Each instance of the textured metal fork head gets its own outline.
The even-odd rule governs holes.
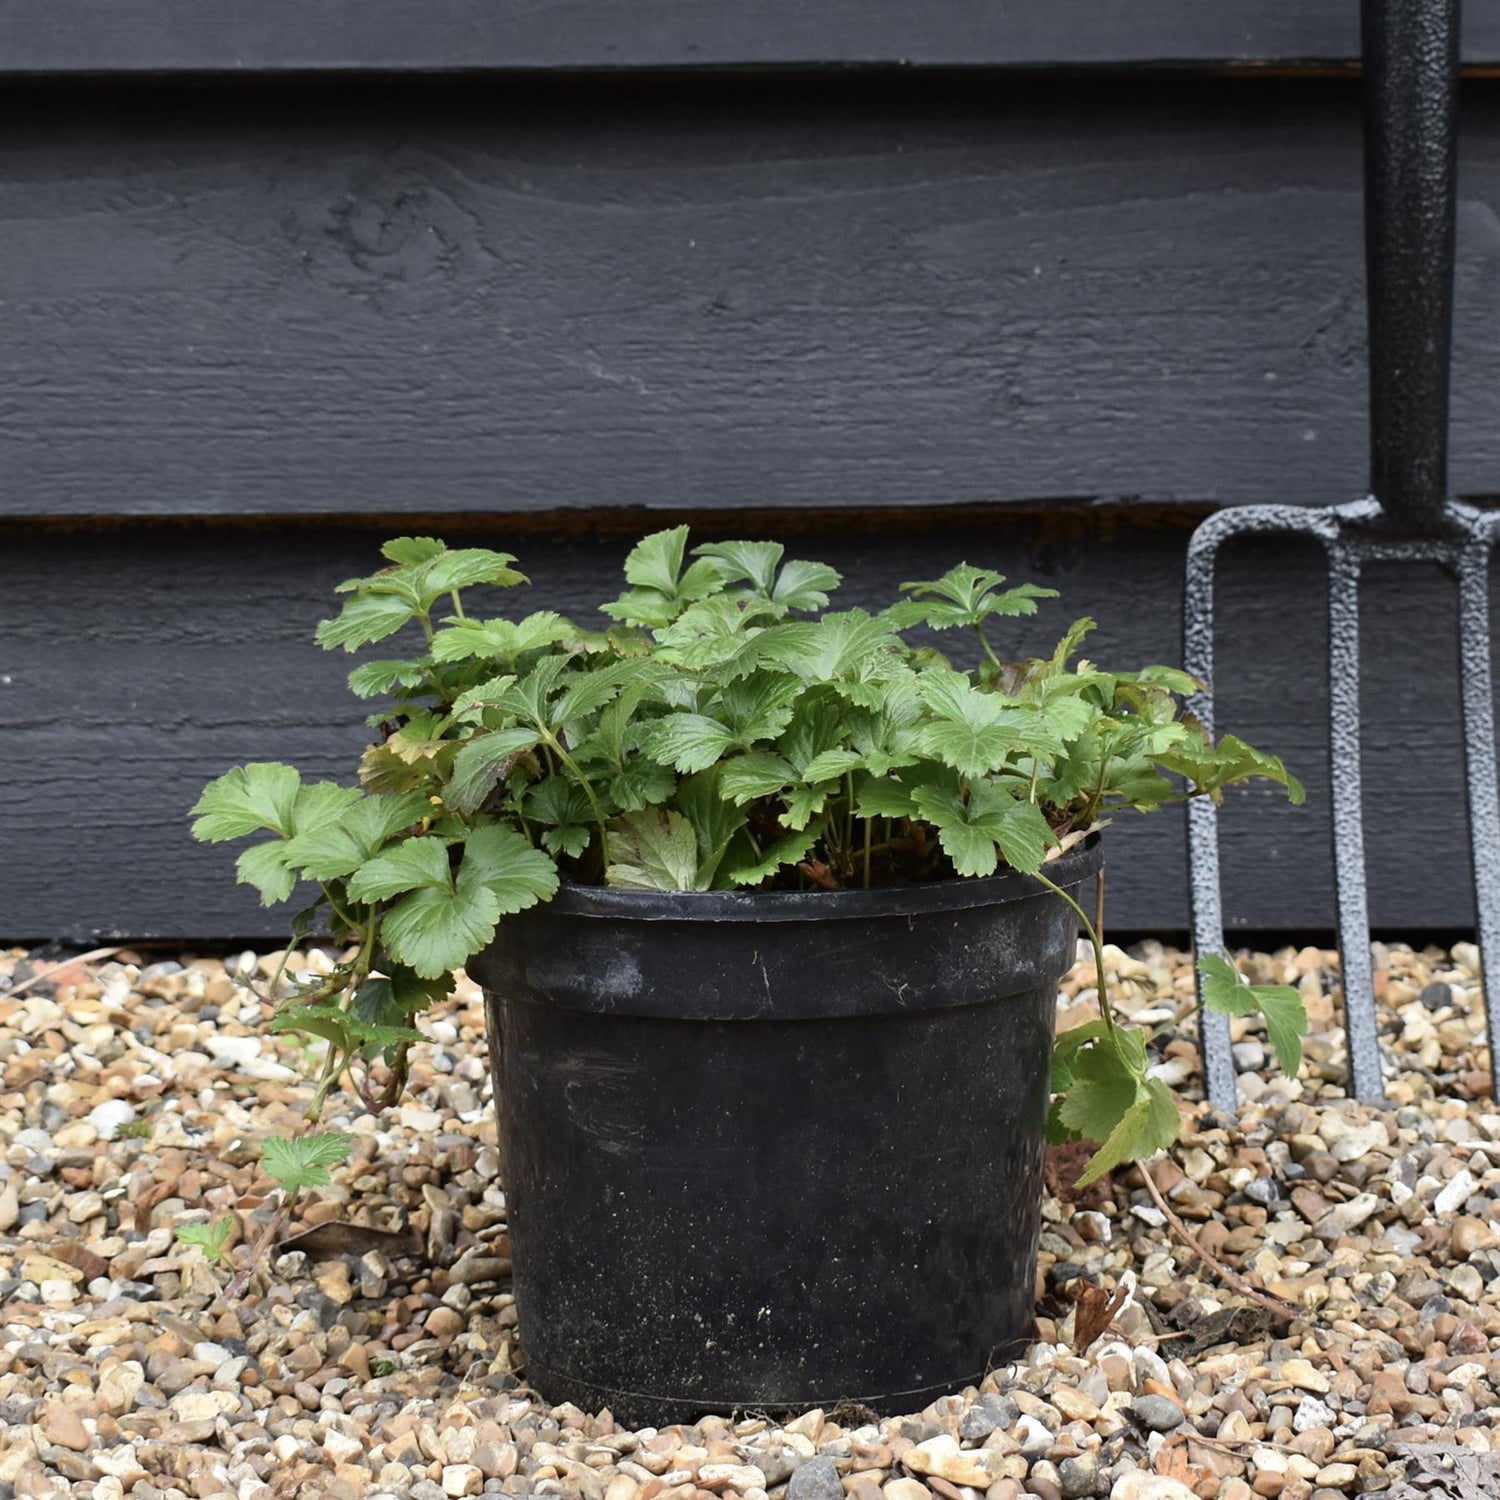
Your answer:
[[[1361,566],[1368,562],[1438,562],[1457,575],[1470,830],[1481,951],[1491,973],[1500,981],[1500,806],[1497,793],[1489,631],[1488,563],[1500,515],[1451,502],[1445,491],[1453,283],[1460,0],[1362,0],[1366,280],[1369,333],[1371,497],[1321,510],[1263,505],[1221,512],[1202,523],[1190,543],[1186,576],[1185,665],[1203,683],[1213,682],[1214,572],[1219,547],[1232,536],[1254,533],[1310,534],[1324,543],[1330,566],[1330,756],[1337,916],[1353,1093],[1371,1102],[1383,1097],[1370,950],[1361,805],[1358,592]],[[1215,807],[1200,798],[1189,805],[1189,844],[1195,940],[1199,954],[1221,951],[1223,938]],[[1226,1109],[1237,1103],[1227,1018],[1200,1012],[1210,1095]],[[1500,1037],[1500,997],[1485,985],[1492,1064]],[[1213,708],[1204,694],[1191,705],[1211,733]]]
[[[1242,535],[1275,533],[1311,536],[1323,543],[1329,559],[1330,776],[1337,918],[1352,1091],[1360,1099],[1378,1103],[1384,1096],[1371,963],[1362,816],[1359,687],[1359,582],[1362,565],[1372,562],[1437,562],[1456,575],[1459,591],[1458,621],[1471,847],[1491,1058],[1500,1042],[1500,988],[1492,957],[1500,952],[1500,782],[1497,778],[1488,594],[1489,558],[1500,527],[1500,513],[1454,503],[1444,507],[1442,528],[1429,536],[1396,535],[1382,528],[1385,513],[1370,499],[1338,507],[1254,506],[1218,512],[1197,529],[1188,548],[1185,601],[1185,667],[1205,684],[1213,680],[1214,580],[1218,554],[1224,542]],[[1199,954],[1223,951],[1223,929],[1216,806],[1202,797],[1189,807],[1189,860],[1195,948]],[[1209,1094],[1216,1104],[1232,1111],[1237,1101],[1228,1017],[1199,1011]],[[1212,734],[1213,700],[1204,692],[1188,705]]]

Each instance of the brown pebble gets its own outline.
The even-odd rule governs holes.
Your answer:
[[[430,1336],[441,1339],[452,1339],[466,1327],[467,1321],[463,1314],[452,1308],[440,1306],[429,1313],[425,1321],[425,1329]]]

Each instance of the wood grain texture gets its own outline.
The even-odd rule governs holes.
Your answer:
[[[381,533],[344,528],[143,527],[44,535],[7,534],[0,606],[0,732],[7,772],[0,780],[0,939],[274,938],[283,932],[284,911],[264,912],[232,878],[232,848],[199,848],[188,838],[186,812],[204,781],[245,759],[288,758],[310,775],[346,779],[367,733],[342,681],[351,659],[318,651],[310,637],[337,580],[371,566]],[[1267,790],[1234,795],[1224,817],[1227,913],[1239,930],[1307,930],[1330,926],[1323,561],[1316,550],[1260,540],[1227,555],[1223,569],[1218,697],[1222,724],[1284,755],[1309,786],[1309,806],[1294,811]],[[1365,617],[1366,800],[1373,913],[1378,926],[1404,933],[1470,922],[1451,586],[1432,570],[1377,570],[1368,584]],[[1017,627],[1008,644],[1017,655],[1047,648],[1065,621],[1087,611],[1102,621],[1092,652],[1103,662],[1178,661],[1183,525],[1148,529],[1093,512],[884,526],[838,517],[796,539],[796,553],[829,559],[849,575],[844,602],[873,602],[906,577],[928,576],[963,557],[1062,589],[1063,599]],[[1186,928],[1183,818],[1171,812],[1123,819],[1110,833],[1110,919],[1118,929],[1169,931]],[[521,608],[553,606],[584,616],[591,602],[613,592],[627,541],[580,535],[515,543],[535,582]],[[506,540],[503,525],[472,532],[473,540]]]
[[[818,0],[633,0],[628,6],[605,0],[401,0],[220,0],[210,6],[194,0],[9,0],[0,10],[0,67],[13,74],[173,73],[229,74],[362,70],[457,72],[490,69],[801,67],[870,64],[958,67],[1346,64],[1358,56],[1357,0],[1239,0],[1232,4],[1190,0],[981,0]],[[1500,59],[1500,3],[1472,0],[1466,8],[1465,55],[1476,62]]]
[[[0,515],[449,513],[590,508],[866,507],[1134,497],[1186,502],[1348,499],[1366,485],[1357,89],[1348,83],[1091,84],[1086,92],[1015,81],[852,84],[780,83],[394,86],[374,92],[21,91],[0,109]],[[1492,491],[1500,477],[1500,90],[1479,83],[1467,103],[1462,149],[1453,479],[1460,491]]]

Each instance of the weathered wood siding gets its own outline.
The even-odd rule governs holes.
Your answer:
[[[1182,551],[1192,519],[1214,503],[1348,499],[1363,489],[1365,441],[1357,85],[1340,76],[1204,78],[1196,65],[1346,63],[1354,7],[1247,6],[1235,46],[1210,7],[1160,7],[1150,45],[1122,22],[1095,38],[1109,55],[1061,54],[1051,6],[1003,8],[1029,25],[995,40],[992,6],[945,7],[917,64],[982,63],[965,74],[846,73],[832,64],[897,62],[913,11],[885,6],[842,52],[792,28],[739,33],[750,11],[725,6],[715,51],[692,52],[688,8],[659,6],[614,54],[601,6],[501,7],[514,37],[398,60],[399,6],[380,10],[362,52],[228,8],[222,33],[144,8],[181,46],[169,56],[58,3],[0,17],[0,72],[66,75],[8,91],[0,147],[0,937],[263,937],[280,925],[228,880],[230,856],[189,843],[184,813],[203,781],[236,760],[283,756],[315,774],[344,774],[363,735],[337,659],[310,644],[336,580],[368,566],[381,536],[407,525],[508,540],[537,580],[533,601],[581,611],[611,583],[632,534],[687,514],[722,535],[796,532],[799,549],[845,569],[851,603],[966,556],[1064,589],[1041,631],[1078,612],[1101,618],[1099,653],[1177,659]],[[1224,721],[1289,756],[1316,804],[1295,814],[1256,793],[1226,820],[1229,913],[1239,927],[1304,930],[1329,924],[1321,567],[1315,554],[1271,543],[1248,546],[1226,569],[1220,684]],[[1413,930],[1469,921],[1450,594],[1437,576],[1375,578],[1367,622],[1370,847],[1376,923]],[[1500,487],[1500,83],[1465,85],[1453,482],[1475,496]],[[1185,925],[1181,819],[1169,813],[1115,830],[1112,919],[1135,930]],[[1496,6],[1471,6],[1469,58],[1500,56]],[[636,70],[760,62],[799,71],[695,78]],[[505,67],[474,79],[328,76],[406,67],[450,72]],[[167,77],[234,71],[313,73],[290,84]],[[1072,65],[1165,60],[1166,71],[1079,74]]]

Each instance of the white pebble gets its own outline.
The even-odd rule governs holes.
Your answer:
[[[1434,1209],[1439,1215],[1455,1213],[1473,1193],[1475,1185],[1473,1177],[1467,1169],[1463,1169],[1438,1193],[1434,1201]]]
[[[118,1130],[123,1126],[136,1120],[136,1112],[133,1106],[121,1099],[109,1099],[94,1107],[87,1116],[89,1122],[103,1139],[114,1139]]]

